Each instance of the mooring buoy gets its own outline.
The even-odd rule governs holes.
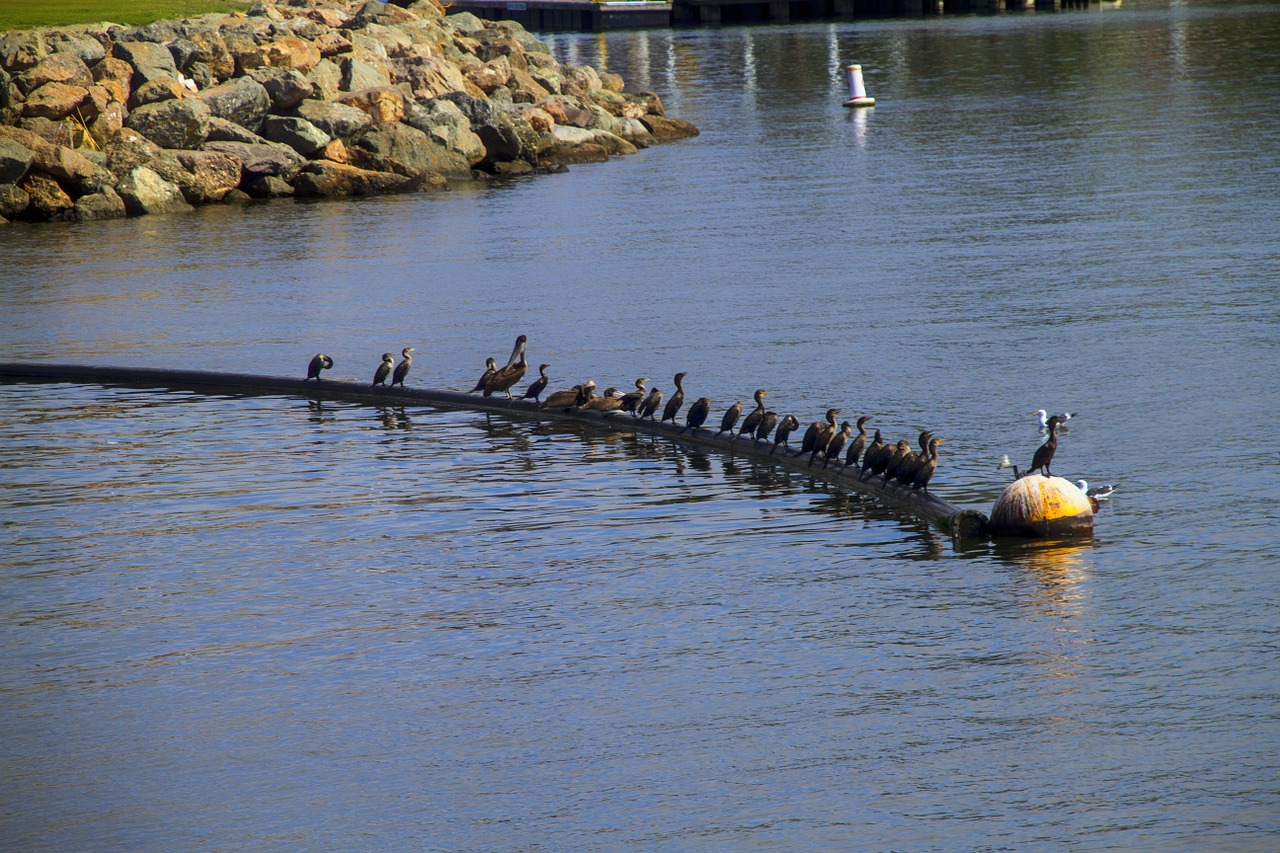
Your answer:
[[[1030,474],[1011,482],[997,499],[990,516],[991,531],[995,536],[1056,537],[1088,536],[1092,534],[1094,512],[1088,497],[1069,481],[1061,477]]]
[[[844,102],[845,107],[871,107],[875,105],[875,98],[867,96],[861,66],[857,64],[853,64],[846,67],[846,77],[850,96]]]

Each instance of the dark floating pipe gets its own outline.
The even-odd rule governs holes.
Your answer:
[[[859,466],[810,466],[809,452],[766,443],[755,445],[753,436],[713,433],[709,430],[684,432],[673,422],[656,422],[616,411],[605,414],[589,410],[541,409],[535,400],[478,397],[464,392],[441,389],[374,387],[362,382],[327,379],[319,380],[225,372],[157,368],[0,362],[0,379],[11,381],[76,382],[242,394],[291,394],[303,397],[385,405],[422,405],[494,412],[536,420],[566,420],[591,423],[603,428],[667,436],[676,441],[721,449],[801,471],[832,482],[846,490],[872,495],[935,523],[954,537],[964,539],[986,538],[992,533],[987,516],[975,510],[963,510],[929,492],[876,477],[861,480]]]

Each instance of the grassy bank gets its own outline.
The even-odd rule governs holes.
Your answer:
[[[0,31],[106,21],[125,24],[139,25],[162,19],[187,17],[212,12],[222,12],[246,8],[248,3],[241,0],[57,0],[51,3],[40,0],[0,0]]]

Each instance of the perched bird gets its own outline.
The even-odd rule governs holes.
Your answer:
[[[753,396],[756,403],[756,408],[748,414],[739,431],[739,435],[753,435],[765,413],[764,397],[769,393],[764,389],[757,389]]]
[[[648,419],[653,420],[658,407],[661,403],[664,395],[660,390],[655,387],[649,391],[647,397],[643,400],[638,409],[638,417],[642,419],[647,417]]]
[[[811,424],[802,441],[801,453],[810,452],[809,465],[812,465],[818,452],[824,452],[831,439],[836,434],[836,416],[840,413],[839,409],[832,408],[827,411],[825,421],[817,421]]]
[[[873,440],[864,453],[859,474],[859,481],[874,473],[874,466],[879,457],[885,450],[885,445],[882,439],[881,431],[878,428],[875,432]]]
[[[1080,491],[1086,494],[1086,496],[1098,500],[1104,500],[1109,499],[1115,490],[1113,484],[1108,484],[1090,489],[1087,480],[1077,480],[1075,484]]]
[[[866,444],[867,436],[865,428],[865,424],[871,419],[871,416],[863,416],[858,418],[857,423],[858,434],[853,440],[848,449],[845,460],[845,465],[848,466],[858,464],[859,458]]]
[[[549,381],[546,371],[550,364],[541,364],[539,367],[539,378],[533,381],[526,389],[520,399],[529,399],[531,398],[540,403],[540,395],[545,389]]]
[[[799,426],[799,421],[795,416],[790,414],[782,418],[777,428],[772,449],[770,451],[770,456],[775,452],[780,444],[789,447],[789,440],[790,436]]]
[[[496,360],[492,357],[486,358],[486,369],[475,385],[471,390],[472,392],[481,391],[485,386],[489,380],[497,370]]]
[[[644,399],[646,391],[645,385],[650,379],[641,377],[635,380],[635,390],[623,395],[620,411],[635,414],[639,405]]]
[[[512,396],[509,389],[523,377],[527,369],[525,354],[527,343],[527,337],[521,333],[517,338],[508,362],[505,366],[494,373],[485,384],[482,390],[483,397],[488,397],[499,391],[506,393],[509,400]]]
[[[895,478],[904,485],[912,485],[917,470],[929,457],[929,441],[933,434],[929,431],[925,430],[921,432],[918,439],[920,447],[918,452],[908,452],[905,457],[898,462]]]
[[[405,347],[402,351],[403,360],[396,366],[393,374],[392,387],[399,383],[403,389],[405,378],[408,374],[412,365],[412,359],[410,354],[416,350],[412,347]]]
[[[1057,446],[1057,432],[1060,422],[1058,416],[1054,415],[1048,418],[1047,423],[1049,438],[1038,448],[1033,457],[1032,463],[1028,473],[1038,470],[1045,476],[1052,477],[1050,466],[1056,452]]]
[[[1048,419],[1050,417],[1044,409],[1040,409],[1033,413],[1038,418],[1039,426],[1042,432],[1048,432]],[[1062,414],[1053,416],[1058,418],[1060,424],[1064,424],[1069,420],[1078,414],[1078,412],[1063,412]]]
[[[598,411],[602,413],[616,412],[621,409],[623,395],[618,389],[612,387],[605,389],[604,396],[598,397],[591,394],[579,408],[579,411]]]
[[[942,438],[930,438],[928,450],[928,457],[916,470],[911,485],[914,490],[921,490],[928,491],[928,484],[936,472],[938,465],[938,445],[943,442]]]
[[[318,383],[320,380],[320,374],[323,369],[331,369],[334,364],[332,358],[322,353],[318,353],[312,358],[309,364],[306,380],[315,379]]]
[[[697,399],[687,413],[686,426],[680,430],[681,434],[687,430],[692,430],[696,434],[697,430],[704,424],[709,414],[711,402],[708,398],[702,397]]]
[[[769,434],[778,423],[778,416],[776,412],[772,411],[766,411],[755,431],[755,439],[752,446],[758,445],[761,440],[767,439]]]
[[[387,378],[391,373],[395,365],[395,359],[393,353],[384,353],[382,357],[382,361],[376,370],[371,387],[385,384]]]
[[[541,402],[539,410],[548,410],[555,409],[566,410],[585,401],[584,385],[575,385],[572,389],[556,391],[548,395],[547,399]]]
[[[676,391],[667,402],[664,407],[661,421],[664,422],[670,420],[674,422],[675,418],[683,404],[684,398],[683,380],[686,375],[683,371],[675,375],[674,380],[676,387]]]
[[[743,409],[743,404],[739,401],[733,404],[725,413],[722,418],[720,430],[718,432],[722,433],[727,432],[732,433]]]
[[[852,433],[852,426],[849,421],[844,421],[841,426],[840,430],[831,437],[825,451],[824,466],[825,469],[832,459],[838,458],[845,445]]]
[[[882,486],[887,486],[890,480],[896,478],[898,468],[901,463],[911,452],[909,440],[903,439],[898,441],[891,451],[881,454],[880,458],[876,463],[876,467],[879,468],[882,460],[884,462]]]

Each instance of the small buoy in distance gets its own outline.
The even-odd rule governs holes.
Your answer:
[[[857,108],[862,107],[871,107],[875,105],[875,98],[868,96],[866,90],[863,78],[861,64],[851,64],[846,67],[846,76],[849,92],[849,98],[844,102],[844,106]]]

